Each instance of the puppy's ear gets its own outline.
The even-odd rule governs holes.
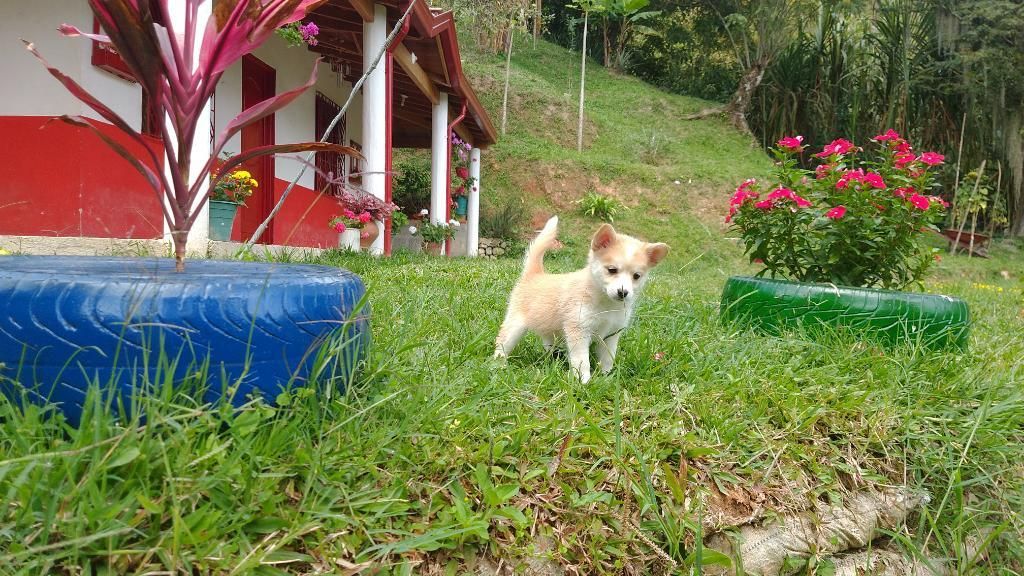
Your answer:
[[[601,225],[601,226],[594,235],[592,239],[591,248],[594,252],[600,252],[615,243],[616,239],[616,234],[614,229],[611,225],[606,223]]]
[[[663,260],[669,251],[669,246],[664,243],[657,243],[648,245],[646,249],[649,264],[651,267],[655,266]]]

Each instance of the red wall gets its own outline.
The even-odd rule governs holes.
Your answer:
[[[326,224],[330,218],[340,213],[340,206],[335,198],[324,195],[318,197],[317,193],[308,188],[296,185],[271,224],[273,243],[279,245],[323,248],[338,247],[338,234]],[[290,181],[275,179],[273,200],[276,205]],[[240,232],[240,218],[236,217],[231,238],[235,241],[243,241]]]
[[[141,175],[90,131],[44,117],[0,116],[0,234],[11,235],[106,237],[111,238],[161,238],[163,231],[163,219],[159,198]],[[141,146],[130,140],[114,127],[101,122],[93,124],[141,158],[149,157]],[[144,136],[146,140],[162,161],[162,148],[159,140]]]

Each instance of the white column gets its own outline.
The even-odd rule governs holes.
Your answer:
[[[210,128],[211,118],[211,103],[207,102],[201,113],[192,146],[190,166],[191,170],[190,179],[195,182],[197,172],[209,159],[212,149],[212,137]],[[205,202],[199,211],[188,237],[186,248],[188,254],[206,255],[209,241],[209,203]],[[201,34],[206,29],[208,20],[211,15],[211,4],[201,2],[198,7],[196,28],[200,35],[195,42],[194,61],[198,64],[201,45]],[[185,23],[185,2],[171,2],[169,8],[172,24],[176,30],[183,30]],[[209,177],[203,179],[193,209],[202,199],[209,187]],[[169,224],[164,218],[164,241],[172,242]],[[170,167],[165,162],[165,171],[170,182]],[[170,121],[169,116],[165,121],[170,129]],[[164,202],[169,205],[165,196]]]
[[[468,232],[467,245],[467,257],[474,257],[478,256],[479,234],[480,183],[481,159],[481,150],[475,147],[471,150],[469,171],[473,184],[469,191],[467,215]]]
[[[383,58],[376,68],[367,78],[362,88],[362,123],[363,153],[365,157],[365,170],[362,178],[363,186],[367,191],[380,199],[384,199],[386,182],[385,177],[386,135],[387,124],[386,111],[386,71]],[[364,71],[368,71],[376,56],[386,43],[387,31],[387,11],[385,5],[375,4],[373,22],[363,22],[363,61]],[[372,254],[383,254],[384,230],[384,222],[377,222],[380,233],[370,249]]]
[[[438,104],[433,105],[432,114],[431,190],[430,215],[431,223],[445,222],[446,210],[448,165],[449,144],[448,139],[448,94],[440,91]]]

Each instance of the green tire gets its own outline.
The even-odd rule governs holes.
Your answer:
[[[732,277],[727,281],[722,295],[720,313],[724,321],[745,324],[774,335],[790,330],[850,328],[891,345],[919,342],[929,349],[955,348],[966,349],[970,322],[968,306],[962,299],[947,296],[866,288],[859,288],[748,277]]]

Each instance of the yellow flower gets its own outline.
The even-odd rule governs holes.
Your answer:
[[[0,248],[0,255],[10,255],[11,253],[9,251],[2,248]]]
[[[254,188],[258,187],[259,184],[258,183],[255,179],[251,178],[249,180],[249,185]]]
[[[240,180],[251,179],[251,175],[248,171],[240,170],[233,173],[232,176],[233,177]]]

